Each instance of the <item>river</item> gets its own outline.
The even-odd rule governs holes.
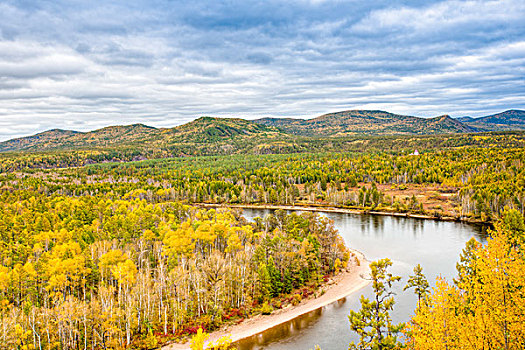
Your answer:
[[[402,291],[415,265],[420,264],[432,287],[437,276],[441,276],[451,281],[456,273],[455,267],[465,243],[473,237],[482,242],[486,241],[485,229],[478,225],[462,223],[387,216],[331,213],[320,213],[334,221],[335,225],[348,247],[361,251],[369,261],[385,258],[393,260],[391,272],[403,278],[395,287],[396,303],[392,315],[395,322],[407,321],[415,308],[417,299],[412,290]],[[370,298],[373,289],[369,286],[335,303],[237,343],[238,350],[262,349],[281,350],[295,349],[308,350],[318,345],[324,350],[347,349],[350,341],[357,340],[357,336],[350,331],[348,317],[351,309],[358,310],[360,306],[359,299],[362,294]],[[250,220],[258,216],[263,217],[272,211],[256,209],[243,209],[244,216]]]

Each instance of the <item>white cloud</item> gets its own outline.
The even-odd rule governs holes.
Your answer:
[[[405,28],[410,28],[418,32],[439,31],[454,26],[472,23],[477,23],[484,25],[496,22],[497,23],[515,21],[523,21],[523,16],[525,12],[525,2],[518,0],[497,0],[487,1],[481,0],[479,1],[447,1],[441,2],[420,8],[410,7],[394,7],[372,11],[368,16],[354,25],[353,29],[357,31],[368,31],[373,32],[387,30],[393,30]]]
[[[54,127],[88,130],[113,124],[145,123],[155,126],[173,126],[202,115],[252,117],[265,116],[291,116],[312,117],[327,112],[355,108],[384,109],[399,113],[429,116],[447,113],[455,115],[482,115],[510,108],[524,108],[525,26],[523,1],[450,1],[434,3],[419,8],[403,6],[400,2],[391,1],[386,8],[375,2],[324,1],[312,3],[301,1],[252,3],[231,1],[227,4],[195,1],[187,4],[161,1],[153,2],[116,2],[110,7],[95,2],[62,2],[58,0],[52,4],[44,1],[38,9],[0,3],[0,140],[30,134]]]

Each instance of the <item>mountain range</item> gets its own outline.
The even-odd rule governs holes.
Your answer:
[[[325,136],[333,137],[359,134],[374,135],[397,134],[429,134],[475,132],[476,130],[465,124],[446,115],[432,118],[424,118],[394,114],[382,111],[375,111],[353,110],[327,114],[313,119],[269,118],[258,119],[253,122],[268,126],[274,126],[286,132],[298,135],[307,136]]]
[[[103,149],[124,147],[146,149],[182,150],[184,154],[191,154],[200,147],[215,147],[219,152],[242,147],[260,148],[271,147],[292,147],[295,139],[343,139],[350,136],[363,135],[427,135],[461,133],[471,133],[485,131],[525,130],[525,111],[511,110],[479,118],[463,117],[455,119],[447,115],[432,118],[428,118],[400,115],[382,111],[352,110],[327,114],[311,119],[275,118],[263,118],[250,121],[238,118],[222,118],[202,117],[186,124],[170,128],[156,128],[140,124],[121,126],[111,126],[89,132],[55,129],[28,136],[0,142],[0,152],[26,151],[32,152],[69,149]]]
[[[478,118],[464,117],[457,118],[457,120],[473,128],[478,131],[494,131],[517,130],[525,130],[525,111],[519,110],[509,110],[504,112]]]

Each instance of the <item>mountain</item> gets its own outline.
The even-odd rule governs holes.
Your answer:
[[[100,148],[127,143],[143,139],[158,131],[158,129],[140,124],[135,124],[124,126],[111,126],[88,132],[81,132],[56,129],[43,132],[33,136],[18,138],[0,143],[0,152],[13,151],[40,151],[58,149],[68,149],[92,147],[95,148]]]
[[[0,152],[25,151],[30,152],[64,150],[126,150],[128,154],[155,155],[159,157],[176,155],[180,156],[202,154],[229,154],[245,152],[257,153],[286,152],[298,152],[324,143],[331,144],[336,139],[344,143],[350,137],[367,137],[371,135],[428,135],[516,129],[525,129],[524,111],[512,110],[481,118],[464,117],[460,120],[454,119],[447,115],[431,118],[424,118],[400,115],[382,111],[351,110],[323,115],[314,119],[265,118],[252,121],[238,118],[222,118],[202,117],[186,124],[170,128],[156,128],[140,124],[112,126],[88,132],[54,129],[31,136],[0,142]]]
[[[55,143],[73,136],[79,132],[75,131],[56,129],[45,131],[31,136],[18,138],[13,139],[6,141],[0,143],[0,151],[11,151],[25,149],[31,149],[35,145],[41,145],[45,146],[49,144]]]
[[[477,118],[471,118],[471,120],[465,121],[466,124],[474,128],[479,131],[495,131],[518,130],[525,130],[525,111],[521,110],[509,110],[507,111],[483,117]]]
[[[505,125],[525,125],[525,111],[521,110],[509,110],[504,112],[483,117],[474,119],[475,122],[481,123],[485,123]]]
[[[361,134],[374,135],[401,134],[432,134],[473,132],[474,129],[446,115],[433,118],[424,118],[400,115],[382,111],[351,110],[323,115],[314,119],[266,118],[255,120],[254,122],[259,124],[277,127],[286,132],[298,135],[307,136],[341,136]]]
[[[188,123],[171,129],[164,129],[162,133],[167,142],[172,141],[171,138],[180,141],[213,142],[238,137],[247,137],[260,134],[269,133],[278,133],[277,129],[267,126],[254,123],[250,121],[238,118],[224,118],[202,117]]]
[[[133,125],[119,126],[111,126],[88,132],[83,133],[79,132],[69,138],[60,140],[55,144],[50,145],[46,148],[67,148],[106,147],[110,146],[130,143],[136,141],[140,141],[150,137],[158,132],[158,129],[141,124],[131,124]],[[42,147],[40,144],[38,148]]]
[[[461,122],[463,123],[467,122],[471,122],[471,121],[475,120],[475,119],[469,116],[462,116],[464,117],[459,117],[455,118],[456,120]]]
[[[0,142],[0,152],[17,151],[46,151],[62,149],[101,149],[126,147],[139,149],[150,148],[177,148],[185,149],[183,153],[187,153],[187,149],[198,149],[202,144],[219,146],[223,144],[227,148],[231,148],[232,144],[243,143],[247,145],[252,144],[257,140],[285,139],[287,135],[274,128],[258,124],[242,119],[234,119],[203,117],[183,125],[172,128],[156,128],[140,124],[121,126],[111,126],[88,132],[79,132],[67,130],[51,130],[31,136]]]
[[[236,118],[224,118],[202,117],[188,123],[173,128],[165,129],[159,129],[160,133],[155,137],[144,142],[157,149],[168,149],[170,154],[174,153],[182,156],[191,155],[208,155],[231,154],[245,152],[258,153],[257,149],[264,145],[270,145],[283,140],[289,139],[289,135],[284,133],[277,129],[272,127],[257,124],[247,120]]]

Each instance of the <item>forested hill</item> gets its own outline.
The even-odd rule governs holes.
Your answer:
[[[164,149],[186,147],[194,149],[206,144],[221,147],[232,148],[237,144],[256,145],[260,142],[270,142],[274,139],[285,139],[287,135],[275,128],[264,126],[242,119],[202,117],[186,124],[171,128],[156,128],[140,124],[136,124],[124,126],[112,126],[88,132],[79,132],[67,130],[51,130],[31,136],[9,140],[0,143],[0,152],[15,151],[42,151],[68,149],[97,149],[120,148],[134,148],[138,150],[151,149]]]
[[[68,139],[79,133],[71,130],[52,129],[52,130],[45,131],[31,136],[13,139],[0,143],[0,150],[5,151],[13,150],[30,149],[36,145],[60,144],[62,140]]]
[[[380,111],[353,110],[327,114],[313,119],[294,119],[266,118],[255,120],[259,124],[278,127],[284,131],[298,135],[309,136],[339,136],[361,134],[375,135],[398,134],[430,134],[453,133],[474,132],[474,129],[446,115],[432,118],[424,118],[393,114],[388,112]]]
[[[67,148],[98,147],[104,147],[121,144],[126,144],[135,141],[147,139],[158,132],[158,129],[140,124],[134,124],[125,126],[111,126],[88,132],[79,132],[68,130],[59,130],[57,129],[43,132],[32,136],[13,139],[0,143],[0,151],[16,151],[20,150],[37,151]]]
[[[504,112],[478,118],[472,118],[468,117],[460,118],[458,120],[475,129],[481,131],[493,131],[516,130],[525,130],[525,111],[521,110],[509,110]]]
[[[319,146],[319,138],[325,138],[323,142],[330,142],[336,138],[340,140],[351,136],[426,135],[465,133],[500,130],[525,129],[525,111],[513,110],[494,115],[476,119],[467,117],[454,119],[447,115],[431,118],[424,118],[394,114],[382,111],[363,111],[355,110],[327,114],[313,119],[265,118],[252,121],[238,118],[222,118],[202,117],[186,124],[170,128],[156,128],[140,124],[121,126],[111,126],[88,132],[54,129],[31,136],[0,142],[0,152],[12,152],[21,151],[36,152],[62,150],[133,150],[137,155],[149,157],[155,152],[155,157],[215,154],[228,154],[244,152],[255,153],[274,153],[275,148],[281,153],[285,150],[292,152],[300,151],[310,147],[314,143]]]

